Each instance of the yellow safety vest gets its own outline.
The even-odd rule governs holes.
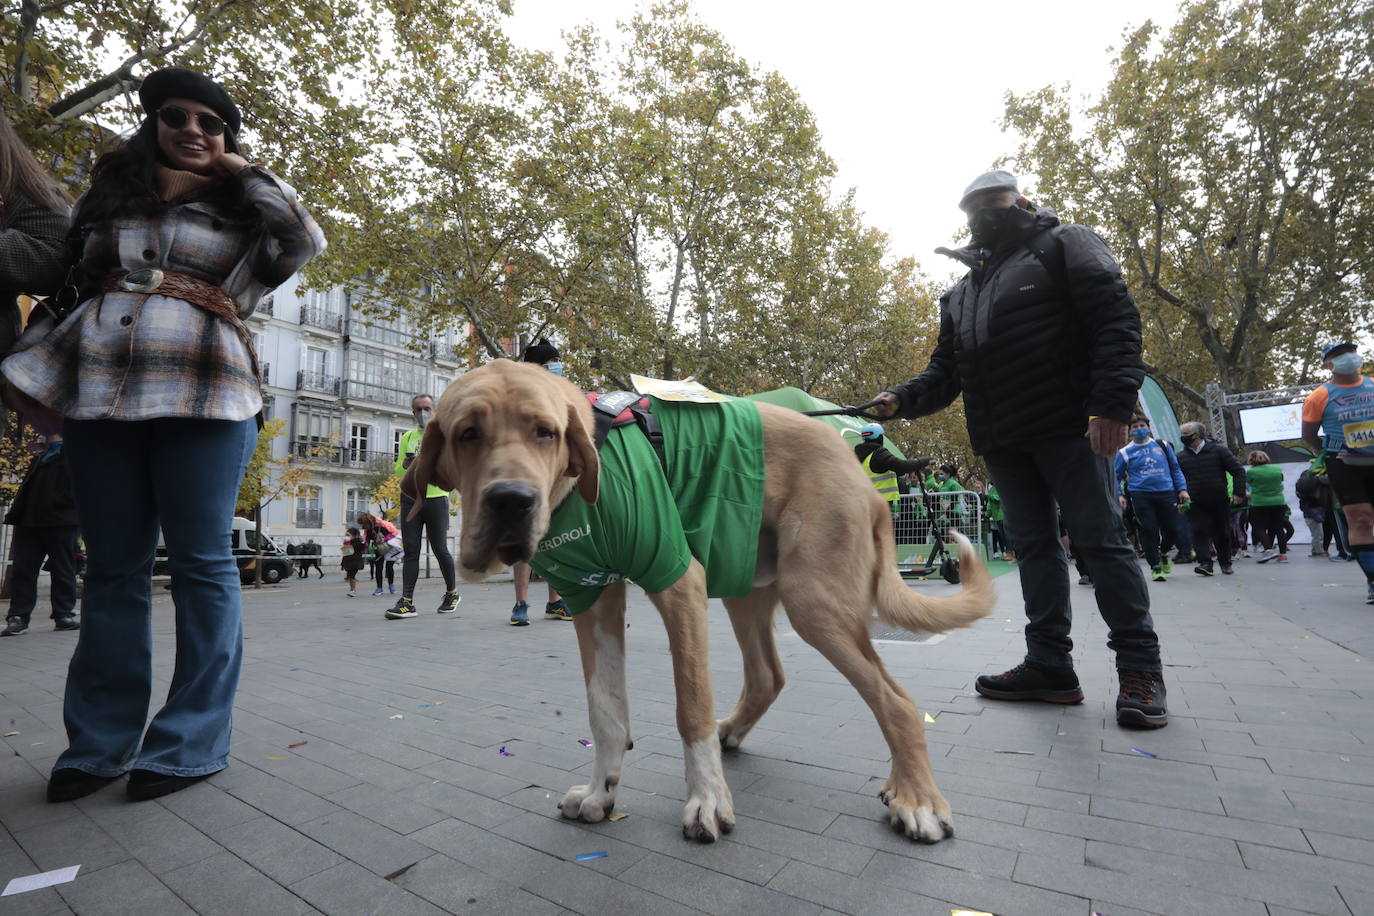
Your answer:
[[[862,465],[871,482],[879,494],[890,503],[896,504],[900,497],[896,474],[890,471],[884,472],[878,472],[873,470],[870,463],[873,453],[869,453],[862,461]]]

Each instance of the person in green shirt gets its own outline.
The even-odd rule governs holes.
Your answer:
[[[1284,490],[1284,476],[1281,468],[1272,463],[1267,453],[1261,450],[1252,450],[1246,459],[1250,467],[1245,476],[1249,490],[1250,520],[1263,551],[1258,559],[1259,564],[1275,560],[1282,563],[1287,563],[1288,527],[1285,523],[1288,508]]]
[[[437,609],[440,614],[454,613],[461,599],[457,590],[454,562],[447,545],[450,511],[448,493],[437,487],[429,486],[419,513],[412,519],[410,515],[415,501],[403,493],[400,500],[400,521],[403,552],[402,571],[402,596],[393,607],[385,612],[386,619],[402,619],[417,616],[413,597],[419,573],[419,556],[422,537],[427,535],[432,554],[444,579],[446,591]],[[401,437],[393,472],[399,479],[419,454],[424,427],[433,415],[434,401],[429,394],[418,394],[412,400],[412,411],[418,427],[407,432]]]

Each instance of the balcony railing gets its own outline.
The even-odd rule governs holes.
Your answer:
[[[342,330],[343,317],[341,313],[330,311],[318,305],[303,305],[301,312],[301,324],[338,332]]]
[[[291,444],[290,453],[293,458],[309,459],[329,467],[363,469],[372,465],[374,461],[383,460],[389,464],[394,463],[394,455],[391,451],[356,448],[351,446],[334,446],[297,440]]]
[[[270,317],[274,315],[274,298],[271,293],[261,298],[254,312],[265,317]]]
[[[344,397],[356,400],[364,400],[402,408],[409,408],[415,392],[411,391],[403,391],[367,383],[353,379],[347,379],[344,385]]]
[[[299,370],[297,374],[297,382],[296,386],[298,390],[308,391],[335,395],[339,395],[341,387],[341,381],[338,377],[310,370]]]
[[[301,528],[323,528],[323,509],[306,509],[298,508],[296,512],[296,527]]]

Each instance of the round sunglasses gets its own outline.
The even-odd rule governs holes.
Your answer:
[[[180,106],[161,106],[156,112],[159,119],[163,124],[174,130],[184,128],[192,117],[191,113]],[[215,115],[205,112],[201,112],[194,115],[198,125],[207,136],[219,136],[226,132],[227,126],[222,119]]]

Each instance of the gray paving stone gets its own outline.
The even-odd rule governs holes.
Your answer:
[[[356,864],[346,861],[318,874],[293,883],[290,889],[329,916],[373,916],[384,913],[388,916],[440,916],[446,911]]]
[[[299,825],[296,829],[349,860],[385,877],[424,859],[431,854],[428,848],[362,816],[349,811],[342,811]]]
[[[693,916],[701,912],[644,890],[624,884],[615,878],[587,867],[588,863],[579,863],[553,860],[521,875],[521,888],[576,913],[603,916],[642,916],[648,914],[667,916]]]
[[[1240,842],[1239,847],[1247,868],[1275,874],[1292,876],[1300,880],[1318,880],[1339,883],[1349,888],[1359,888],[1363,893],[1374,896],[1374,866],[1314,855],[1306,855]]]
[[[621,880],[709,913],[742,913],[783,916],[809,916],[818,912],[820,907],[774,889],[768,889],[671,857],[651,852],[620,875]]]
[[[267,817],[226,828],[213,834],[213,839],[277,882],[286,885],[333,867],[344,861],[342,857],[317,842],[286,825]]]
[[[1227,895],[1199,887],[1118,873],[1098,868],[1023,854],[1018,860],[1013,876],[1013,882],[1073,896],[1089,898],[1114,905],[1132,906],[1148,899],[1162,913],[1197,913],[1209,916],[1265,916],[1267,907],[1261,902]]]
[[[1074,837],[1105,841],[1119,845],[1213,861],[1229,865],[1244,866],[1234,841],[1190,832],[1145,826],[1115,819],[1055,811],[1043,808],[1033,808],[1029,814],[1026,826]]]
[[[94,871],[132,859],[131,854],[84,814],[79,817],[43,824],[13,833],[13,837],[41,872],[80,864],[85,870]]]
[[[495,877],[443,855],[435,854],[411,867],[393,880],[396,885],[448,911],[516,916],[555,916],[562,911],[559,906],[518,888],[514,883]]]
[[[202,782],[157,800],[157,804],[203,832],[208,833],[261,817],[262,812],[209,782]]]
[[[841,815],[825,835],[844,841],[909,858],[992,876],[1010,877],[1018,854],[1008,849],[983,844],[960,838],[955,843],[948,840],[933,844],[917,843],[891,828],[886,819],[878,823]]]
[[[144,804],[132,805],[124,803],[120,815],[102,819],[100,823],[104,831],[153,873],[161,874],[211,857],[222,851],[222,847],[200,831],[164,808]]]
[[[371,784],[358,786],[329,795],[327,799],[374,822],[401,834],[407,834],[445,819],[448,815]]]
[[[412,833],[409,838],[451,858],[493,876],[508,877],[530,873],[560,861],[563,856],[553,856],[459,820],[451,818]]]
[[[232,781],[225,780],[218,783],[235,797],[286,824],[296,825],[342,809],[307,790],[293,785],[264,772],[245,766],[234,766],[225,771],[227,775],[233,770]]]
[[[64,901],[77,912],[83,914],[106,914],[135,913],[141,916],[189,916],[195,912],[138,862],[126,861],[107,867],[89,871],[83,869],[72,883],[59,886],[59,892]]]
[[[1039,889],[975,871],[969,872],[939,866],[913,868],[908,858],[878,852],[860,877],[861,880],[903,889],[918,893],[952,900],[957,907],[1000,913],[1015,913],[1019,916],[1052,916],[1083,910],[1085,901],[1075,896]]]
[[[807,863],[792,862],[770,881],[769,887],[793,897],[827,907],[834,911],[859,916],[949,916],[952,907],[949,902],[897,889]]]
[[[613,826],[606,822],[594,826],[559,818],[528,813],[493,829],[497,834],[566,861],[573,861],[577,855],[603,851],[610,853],[607,857],[579,863],[599,873],[618,875],[649,853],[645,850],[614,838],[606,827]]]
[[[1138,824],[1237,840],[1245,840],[1306,853],[1312,850],[1301,829],[1270,824],[1257,830],[1254,822],[1208,813],[1192,812],[1177,808],[1152,805],[1101,796],[1092,798],[1091,812],[1094,816],[1125,821]]]
[[[250,913],[292,916],[306,912],[310,907],[305,901],[231,853],[223,851],[216,855],[165,873],[161,877],[162,881],[201,916],[239,916]]]

